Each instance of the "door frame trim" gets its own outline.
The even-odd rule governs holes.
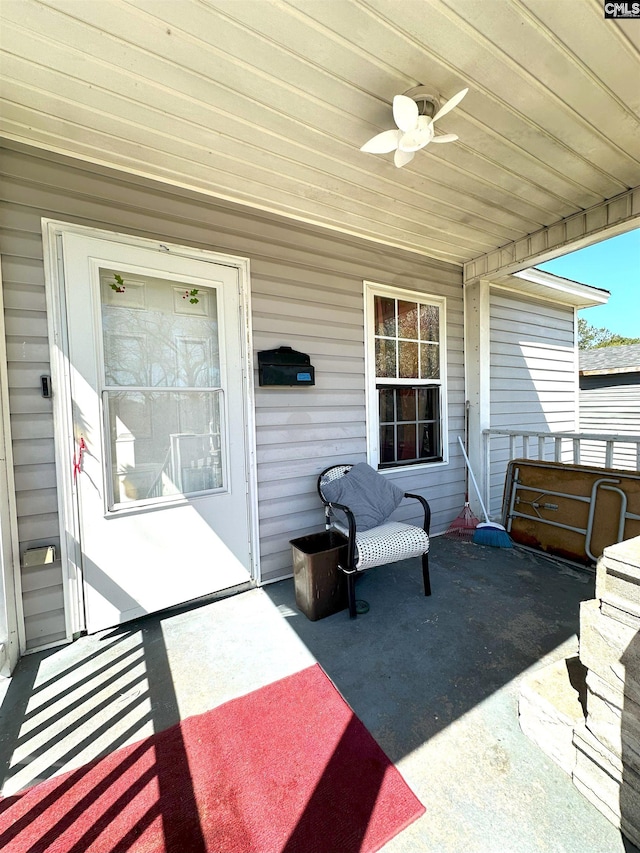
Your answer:
[[[68,329],[66,319],[66,295],[62,251],[62,234],[70,234],[168,253],[176,257],[199,260],[235,268],[238,274],[240,311],[240,340],[242,367],[246,467],[248,482],[247,502],[251,583],[257,585],[261,583],[259,552],[255,407],[249,259],[185,245],[126,234],[42,217],[46,299],[53,394],[55,460],[67,641],[86,629],[80,541],[80,523],[72,476],[73,466],[73,429]]]
[[[22,587],[15,484],[10,415],[8,369],[2,276],[0,267],[0,575],[0,657],[0,677],[9,677],[26,648],[26,637]]]

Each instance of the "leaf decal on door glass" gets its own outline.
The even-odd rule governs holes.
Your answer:
[[[116,273],[114,276],[115,282],[110,284],[111,289],[116,292],[121,293],[125,292],[125,288],[124,281],[121,275]]]

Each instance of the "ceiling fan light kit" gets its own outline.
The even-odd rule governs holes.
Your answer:
[[[410,162],[413,158],[416,151],[420,150],[430,143],[444,143],[456,141],[459,137],[455,134],[435,135],[434,123],[457,106],[467,93],[469,88],[462,89],[441,107],[437,98],[429,93],[425,87],[418,86],[401,95],[395,96],[393,100],[393,117],[398,129],[385,131],[376,135],[362,146],[360,150],[366,153],[384,154],[395,150],[394,163],[398,169]]]

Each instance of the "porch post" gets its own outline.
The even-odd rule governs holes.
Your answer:
[[[469,459],[484,500],[487,491],[483,437],[482,431],[490,426],[490,283],[486,280],[480,279],[464,285],[464,352],[466,398],[469,403]],[[482,511],[472,483],[470,483],[470,500],[471,508],[478,517],[482,519]]]

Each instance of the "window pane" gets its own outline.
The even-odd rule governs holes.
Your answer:
[[[440,376],[440,368],[439,364],[440,352],[440,348],[438,344],[420,344],[421,364],[420,377],[424,379],[438,379]]]
[[[416,421],[416,389],[408,388],[397,389],[397,402],[398,408],[397,421]]]
[[[379,466],[387,467],[442,460],[441,383],[444,374],[440,364],[445,355],[441,348],[440,304],[424,304],[419,294],[402,294],[405,298],[396,299],[382,294],[374,294],[373,336],[374,340],[378,424],[380,449]]]
[[[438,306],[420,304],[420,339],[424,341],[439,341],[439,310]]]
[[[397,428],[398,434],[398,460],[411,460],[416,458],[416,423],[410,424],[399,424]]]
[[[398,336],[404,338],[410,338],[414,340],[418,340],[418,304],[414,302],[398,301]]]
[[[376,339],[375,345],[376,357],[376,376],[383,378],[396,378],[396,342],[382,339]]]
[[[396,455],[394,435],[395,430],[393,425],[388,426],[382,426],[380,429],[380,463],[392,463],[396,461]]]
[[[438,406],[439,388],[423,388],[418,390],[418,420],[439,420],[439,408]]]
[[[393,422],[395,420],[394,415],[394,389],[379,389],[379,412],[380,422],[383,423]]]
[[[379,389],[380,395],[380,413],[390,420],[380,424],[380,465],[389,465],[442,459],[440,419],[440,390],[438,386],[424,388],[388,387]],[[395,423],[390,422],[393,417],[395,411]]]
[[[398,341],[399,353],[399,378],[418,378],[418,343],[403,341]]]
[[[390,298],[375,296],[374,299],[375,321],[375,334],[388,337],[396,337],[395,309],[395,300]]]
[[[105,381],[106,385],[161,387],[220,387],[220,363],[216,293],[215,289],[194,289],[179,282],[150,277],[132,276],[123,278],[116,271],[102,268],[100,272],[102,321],[104,349]]]
[[[220,392],[197,392],[110,391],[105,394],[110,444],[112,503],[119,504],[212,490],[223,487],[221,448]]]
[[[421,441],[420,456],[423,458],[441,458],[441,451],[439,445],[439,429],[436,423],[420,424]]]

